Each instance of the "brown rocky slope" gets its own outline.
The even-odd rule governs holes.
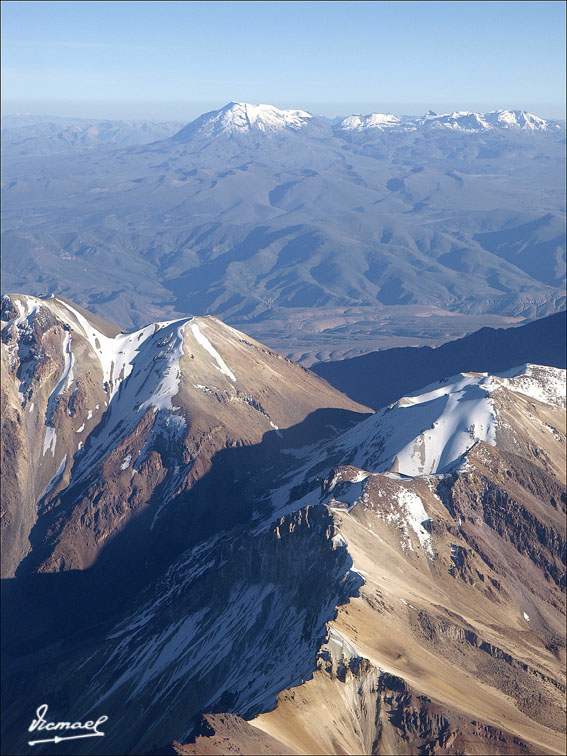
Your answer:
[[[468,373],[445,379],[362,420],[365,411],[304,370],[212,318],[184,319],[121,335],[59,297],[43,300],[13,295],[4,301],[3,322],[5,495],[4,542],[9,544],[4,583],[4,737],[6,753],[26,753],[30,690],[61,719],[107,714],[110,721],[106,738],[65,746],[67,753],[166,753],[174,739],[179,752],[212,753],[562,753],[564,749],[565,436],[564,371],[528,364],[498,376]]]

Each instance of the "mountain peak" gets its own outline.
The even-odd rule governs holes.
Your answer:
[[[363,131],[369,129],[384,129],[399,126],[402,122],[400,118],[392,114],[376,113],[371,113],[366,115],[356,114],[347,117],[338,124],[338,129],[346,131]]]
[[[546,120],[524,110],[494,110],[485,114],[486,120],[493,125],[502,128],[517,128],[528,131],[541,131],[560,130],[562,126],[552,121]]]
[[[197,134],[208,137],[223,134],[230,135],[258,132],[271,133],[289,130],[296,131],[308,124],[312,118],[311,114],[302,110],[283,110],[268,104],[255,104],[232,101],[218,110],[208,112],[196,119],[175,135],[174,140],[182,141]]]
[[[438,381],[416,392],[411,393],[379,411],[344,435],[344,449],[349,448],[348,458],[354,466],[383,473],[389,471],[408,476],[428,475],[447,472],[479,441],[518,454],[519,445],[511,438],[509,406],[511,396],[518,413],[522,412],[523,403],[536,401],[551,408],[563,408],[565,404],[565,370],[528,363],[499,373],[477,372],[464,372]]]
[[[491,131],[495,129],[516,129],[526,131],[553,131],[560,130],[561,126],[555,122],[544,119],[523,110],[496,110],[483,113],[468,111],[457,111],[440,115],[430,111],[423,117],[418,122],[429,127],[450,129],[458,131]]]

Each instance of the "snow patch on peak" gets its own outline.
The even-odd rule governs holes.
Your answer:
[[[406,488],[400,488],[397,494],[397,500],[401,510],[404,512],[406,522],[416,535],[422,548],[430,558],[434,556],[430,534],[424,525],[430,520],[428,515],[419,496],[415,493]]]
[[[409,476],[428,475],[439,472],[459,458],[479,439],[494,446],[496,435],[496,419],[492,400],[489,394],[489,377],[484,374],[461,374],[428,387],[420,394],[415,393],[401,399],[395,404],[380,411],[345,435],[342,444],[357,448],[352,464],[364,469],[370,469],[382,472],[389,470]]]
[[[355,114],[347,117],[339,123],[338,128],[345,131],[363,131],[369,129],[385,129],[402,125],[403,123],[399,117],[391,114],[375,113],[365,115]]]
[[[25,295],[21,295],[17,298],[6,295],[5,299],[11,302],[14,306],[18,313],[17,317],[13,320],[8,322],[10,326],[18,328],[32,315],[37,311],[39,302],[36,298]]]
[[[345,664],[354,659],[360,658],[359,655],[349,641],[333,627],[329,627],[329,633],[327,642],[327,646],[333,658],[342,663]]]
[[[231,102],[219,110],[206,113],[185,127],[175,138],[182,141],[184,136],[197,133],[207,136],[212,136],[218,134],[242,134],[252,132],[274,132],[286,130],[296,131],[308,124],[312,118],[311,114],[303,110],[283,110],[268,104],[254,104],[239,102]]]
[[[181,376],[180,361],[183,355],[183,339],[184,331],[187,321],[184,321],[176,330],[175,340],[168,339],[166,344],[159,344],[167,347],[166,351],[167,365],[163,373],[163,377],[157,389],[150,398],[140,405],[140,410],[144,410],[150,406],[154,407],[154,411],[165,409],[174,412],[177,408],[172,405],[172,398],[179,392],[179,384]]]
[[[561,126],[553,121],[549,121],[523,110],[495,110],[485,114],[485,119],[494,126],[501,128],[511,128],[520,129],[528,131],[553,131],[560,130]]]
[[[55,300],[71,313],[76,323],[71,323],[74,327],[78,324],[99,361],[105,383],[109,392],[109,402],[118,389],[121,383],[129,374],[132,368],[132,360],[146,339],[154,333],[154,323],[134,332],[121,334],[113,338],[106,336],[84,317],[79,311],[63,300],[57,299]]]
[[[555,122],[546,120],[522,110],[496,110],[485,113],[480,113],[468,111],[458,111],[448,114],[437,114],[430,112],[417,121],[422,125],[437,128],[442,128],[466,132],[491,131],[495,129],[518,129],[526,131],[552,131],[561,130],[561,126]]]
[[[563,369],[532,364],[529,363],[493,377],[494,384],[502,386],[510,390],[527,396],[545,404],[561,407],[565,407],[567,387],[566,380],[566,371]]]
[[[551,406],[565,407],[565,370],[550,367],[528,364],[500,374],[464,373],[444,379],[417,392],[404,397],[394,404],[381,410],[346,433],[338,443],[349,456],[349,465],[382,473],[388,470],[411,477],[441,473],[458,461],[464,464],[464,455],[480,440],[491,446],[496,446],[496,435],[500,420],[498,414],[498,392],[502,389],[524,395]]]
[[[216,363],[215,367],[218,371],[227,376],[235,383],[236,378],[232,371],[228,367],[220,355],[200,330],[198,323],[194,322],[191,325],[191,330],[195,338],[200,345],[215,359]]]
[[[255,105],[247,103],[237,102],[233,102],[225,109],[225,113],[230,113],[233,118],[238,119],[245,119],[250,126],[257,125],[259,129],[263,129],[270,125],[274,126],[278,126],[282,125],[294,127],[302,127],[304,119],[311,119],[312,115],[306,111],[300,110],[281,110],[274,106],[267,104],[261,104]]]
[[[415,551],[416,538],[420,547],[431,560],[436,556],[432,543],[432,539],[429,530],[430,518],[426,511],[421,497],[414,491],[403,485],[391,489],[391,494],[386,495],[383,489],[378,490],[377,507],[375,511],[376,516],[399,531],[400,545],[403,550]],[[376,475],[375,479],[379,482],[381,475]],[[413,543],[410,531],[414,533]]]

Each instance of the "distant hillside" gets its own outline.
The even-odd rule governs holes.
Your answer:
[[[39,296],[57,292],[124,329],[137,329],[160,319],[210,315],[302,361],[360,355],[385,344],[368,344],[368,332],[381,318],[385,332],[396,337],[386,347],[437,345],[485,326],[503,327],[508,317],[526,322],[565,310],[565,134],[561,127],[532,114],[513,112],[431,114],[409,120],[382,113],[352,115],[334,126],[304,110],[282,110],[272,105],[232,102],[185,125],[114,122],[91,124],[3,122],[3,221],[2,292],[22,291]],[[459,318],[477,319],[469,328]]]
[[[562,368],[566,368],[566,312],[564,311],[519,327],[504,329],[483,328],[461,339],[449,342],[438,348],[396,348],[339,361],[314,364],[311,369],[341,391],[360,403],[377,409],[393,402],[402,396],[441,378],[464,371],[497,372],[528,362]]]

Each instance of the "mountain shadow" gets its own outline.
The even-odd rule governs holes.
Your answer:
[[[437,348],[426,347],[418,348],[411,347],[390,349],[340,361],[317,363],[310,369],[332,385],[355,400],[375,409],[388,405],[403,396],[438,380],[464,371],[485,372],[500,372],[528,362],[561,368],[566,368],[566,310],[518,327],[503,329],[483,328],[461,339],[449,342]]]

